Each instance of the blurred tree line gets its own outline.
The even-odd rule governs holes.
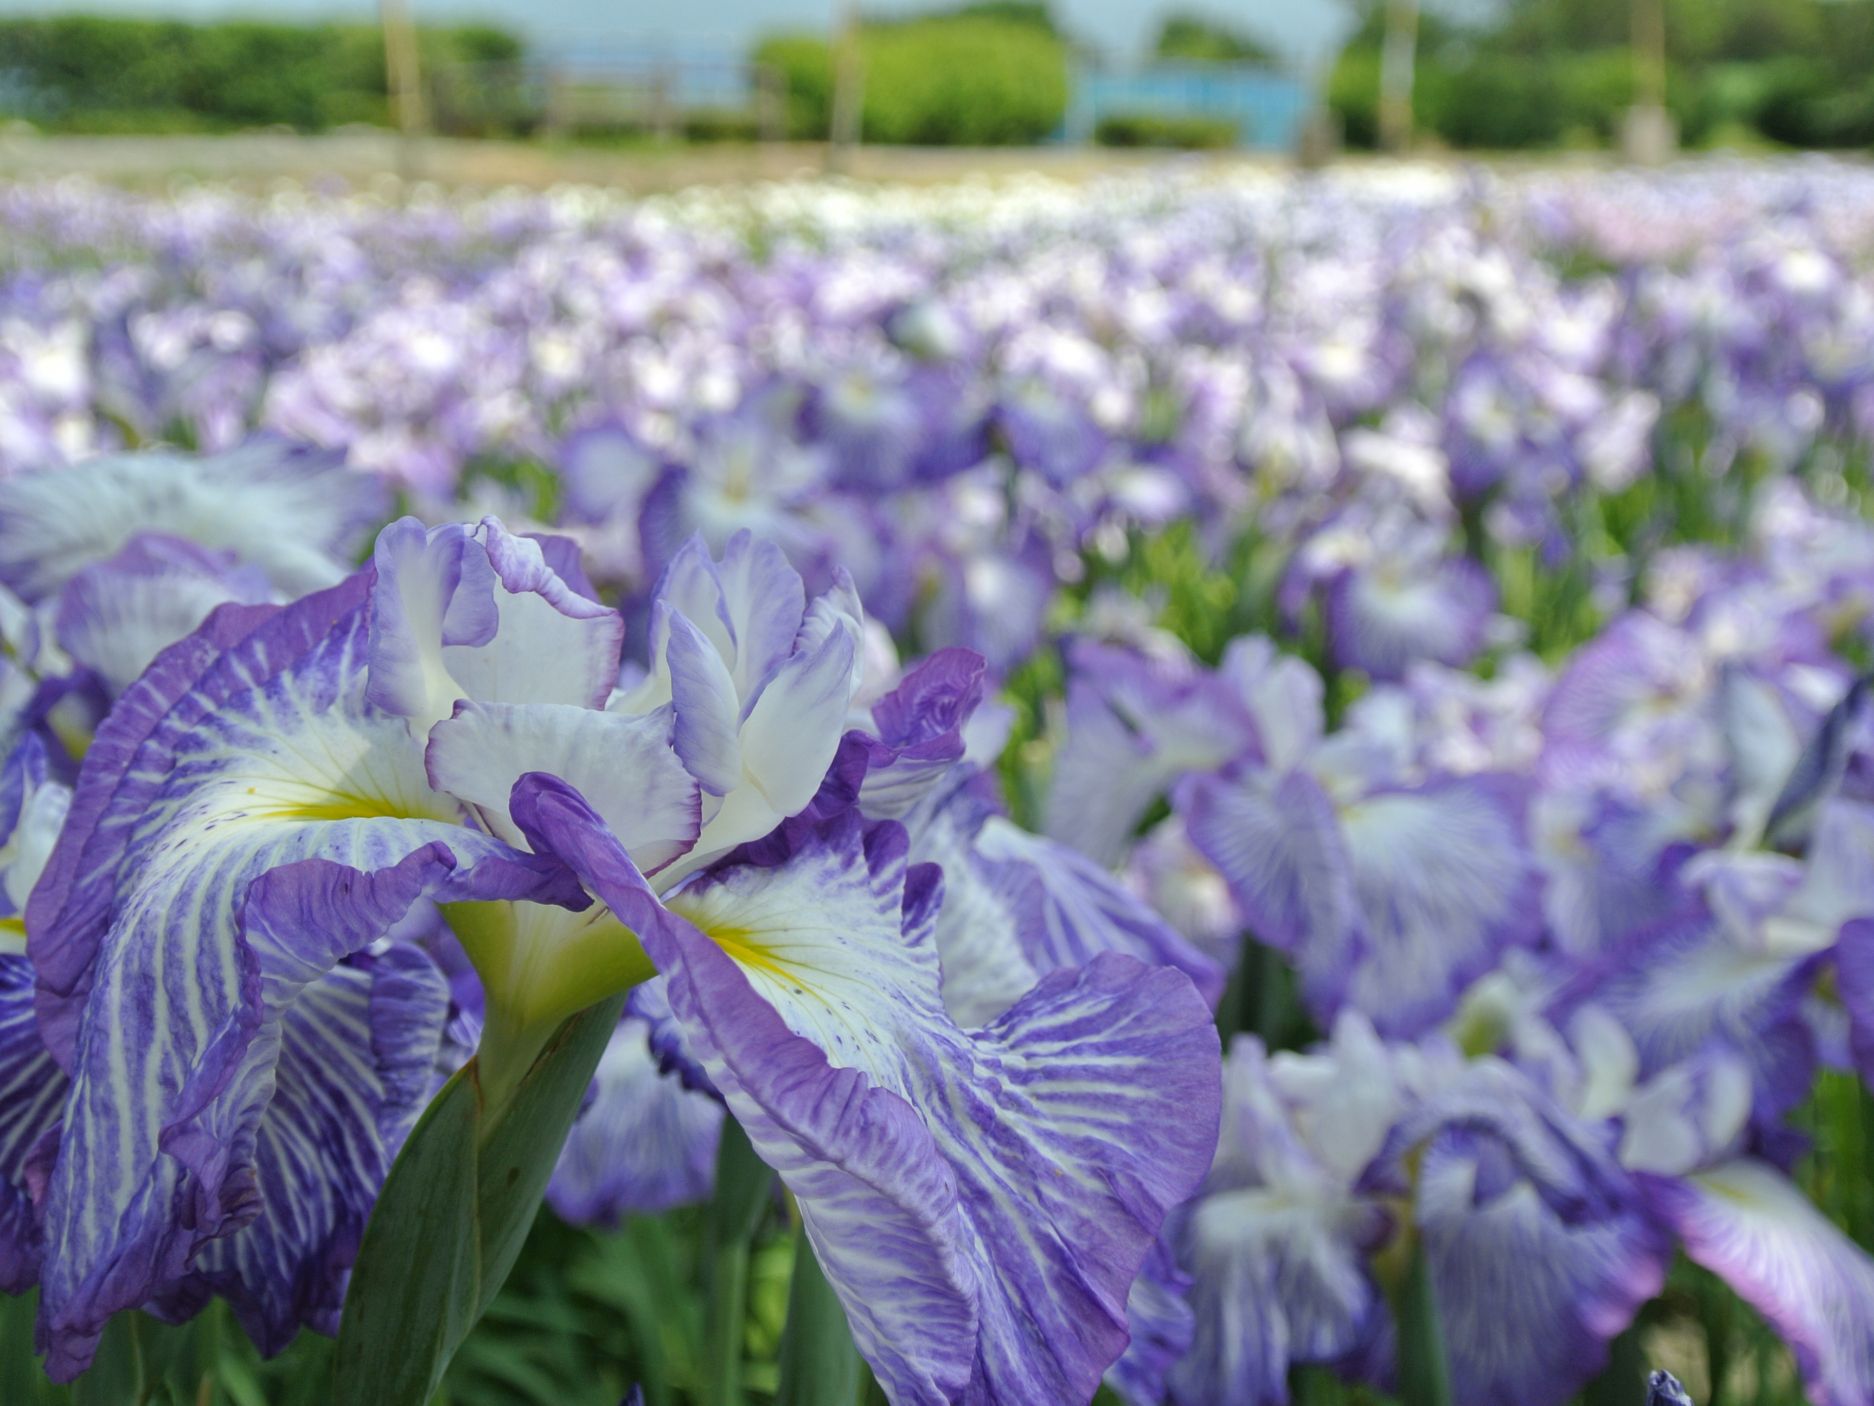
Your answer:
[[[275,125],[312,133],[348,123],[390,124],[383,34],[375,24],[242,21],[209,23],[76,15],[0,20],[0,119],[25,119],[47,130],[75,132],[213,132]],[[866,17],[857,34],[863,98],[860,133],[866,142],[935,145],[1015,145],[1042,142],[1060,129],[1067,108],[1072,61],[1094,57],[1062,29],[1046,0],[966,0],[943,8],[889,18]],[[458,134],[528,136],[544,122],[541,94],[528,87],[521,39],[486,24],[423,28],[419,33],[421,65],[432,112],[443,130]],[[835,45],[824,33],[769,35],[749,55],[782,78],[787,132],[797,138],[822,139],[830,127]],[[1202,11],[1185,9],[1164,16],[1154,53],[1165,61],[1273,64],[1276,56],[1255,35]],[[1214,146],[1235,141],[1231,123],[1143,113],[1122,115],[1103,124],[1099,139],[1118,145]],[[744,112],[685,112],[680,130],[692,140],[746,140],[755,135],[754,119]]]
[[[1271,47],[1254,34],[1208,15],[1191,11],[1172,11],[1161,20],[1154,48],[1154,57],[1161,60],[1187,62],[1223,62],[1273,67],[1280,65],[1280,58]]]
[[[1428,7],[1421,17],[1414,82],[1416,128],[1456,147],[1523,148],[1609,143],[1634,95],[1635,66],[1631,50],[1632,0],[1500,0],[1480,13],[1473,3],[1460,15]],[[1804,147],[1855,147],[1874,143],[1874,0],[1663,0],[1667,43],[1667,103],[1687,144],[1772,142]],[[1384,26],[1384,0],[1355,0],[1360,22],[1332,70],[1327,97],[1352,145],[1377,143],[1380,55]]]
[[[860,134],[863,141],[928,145],[1008,145],[1040,142],[1058,127],[1067,103],[1069,44],[1046,5],[1020,0],[985,0],[948,10],[891,19],[865,18],[856,37],[863,83]],[[836,40],[820,34],[790,33],[767,36],[756,45],[752,58],[781,74],[786,98],[786,125],[790,136],[818,140],[829,131],[834,82]]]
[[[312,133],[349,122],[389,123],[383,32],[376,25],[351,23],[293,24],[249,20],[202,24],[133,18],[66,16],[51,18],[0,19],[0,118],[23,118],[50,130],[85,132],[207,132],[278,125]],[[519,37],[498,28],[479,24],[420,30],[419,47],[427,71],[445,78],[470,66],[514,65],[524,52]]]
[[[865,17],[857,34],[862,84],[861,136],[866,142],[932,145],[1014,145],[1042,142],[1061,127],[1068,101],[1071,61],[1098,58],[1061,29],[1045,0],[966,0],[959,5],[901,17]],[[819,34],[785,32],[759,41],[751,57],[783,76],[789,135],[810,140],[825,136],[829,128],[837,41]],[[1179,9],[1162,18],[1152,56],[1166,62],[1278,65],[1277,54],[1253,33],[1203,12]],[[1210,147],[1235,144],[1235,125],[1199,116],[1185,118],[1140,112],[1103,122],[1098,139],[1110,145]]]

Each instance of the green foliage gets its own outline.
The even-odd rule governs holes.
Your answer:
[[[701,108],[688,111],[683,115],[681,129],[685,139],[696,142],[747,142],[755,140],[760,136],[760,126],[756,117],[749,112],[724,108]]]
[[[55,129],[77,131],[211,131],[281,125],[312,132],[350,121],[384,121],[386,84],[383,42],[379,28],[362,24],[293,24],[247,20],[198,25],[172,21],[75,15],[0,20],[0,116],[24,117]],[[488,25],[423,31],[423,56],[433,71],[467,63],[513,63],[522,53],[517,37]]]
[[[1354,148],[1375,148],[1379,139],[1378,108],[1381,62],[1380,49],[1375,45],[1351,45],[1342,51],[1328,77],[1327,104],[1339,118],[1345,143]],[[1452,82],[1450,69],[1428,60],[1426,47],[1422,46],[1414,77],[1414,107],[1420,129],[1443,135],[1439,117],[1449,106],[1447,94]]]
[[[1555,65],[1555,87],[1561,110],[1561,137],[1573,132],[1587,133],[1604,142],[1616,139],[1624,112],[1633,101],[1635,73],[1631,53],[1627,49],[1613,48],[1570,54],[1565,61]]]
[[[1278,55],[1259,38],[1243,29],[1206,15],[1178,10],[1167,15],[1161,24],[1153,50],[1155,57],[1164,60],[1242,63],[1274,66],[1278,61]]]
[[[1758,131],[1774,142],[1803,147],[1856,147],[1874,143],[1874,84],[1865,77],[1846,83],[1818,59],[1792,58],[1762,66],[1762,84],[1751,120]]]
[[[1856,147],[1874,143],[1874,0],[1665,0],[1668,61],[1666,100],[1686,144],[1747,138],[1804,147]],[[1421,21],[1413,107],[1418,130],[1450,146],[1486,149],[1544,148],[1581,141],[1613,142],[1634,95],[1630,0],[1509,0],[1468,24],[1428,12]],[[1361,22],[1331,72],[1327,96],[1352,146],[1374,145],[1384,9],[1376,3],[1363,6]]]
[[[1742,130],[1763,139],[1762,119],[1767,102],[1779,82],[1787,63],[1734,62],[1715,64],[1668,85],[1669,103],[1679,123],[1682,139],[1692,145],[1714,140],[1726,140]]]
[[[1439,136],[1453,145],[1474,148],[1517,148],[1554,145],[1564,130],[1556,62],[1513,55],[1480,55],[1471,62],[1447,72],[1439,105],[1427,110],[1427,121],[1435,121]]]
[[[966,3],[935,8],[895,19],[887,16],[875,16],[867,22],[881,27],[896,23],[953,19],[983,19],[1026,26],[1058,37],[1061,32],[1046,0],[966,0]]]
[[[446,1084],[417,1122],[385,1182],[365,1232],[346,1294],[336,1360],[335,1399],[363,1406],[396,1406],[428,1399],[466,1337],[493,1302],[528,1237],[550,1174],[623,1004],[622,995],[601,1002],[567,1021],[503,1100],[484,1088],[482,1066],[489,1058],[487,1046]]]
[[[738,1122],[725,1120],[718,1150],[715,1185],[705,1216],[706,1312],[709,1370],[709,1398],[716,1402],[734,1402],[740,1398],[745,1365],[752,1245],[773,1203],[774,1173],[760,1160]]]
[[[849,1403],[857,1401],[864,1370],[855,1347],[843,1306],[824,1275],[804,1230],[796,1231],[786,1327],[781,1346],[775,1406],[813,1406],[826,1401]]]
[[[1822,44],[1829,22],[1826,11],[1857,0],[1708,0],[1663,0],[1668,54],[1673,61],[1698,64],[1729,60],[1759,61],[1794,52],[1815,51]],[[1481,36],[1494,47],[1533,56],[1626,46],[1630,41],[1633,22],[1631,0],[1510,0],[1499,11],[1501,23]]]
[[[517,34],[490,24],[476,23],[452,27],[447,30],[427,30],[430,44],[446,47],[457,61],[468,63],[518,63],[525,55],[524,43]]]
[[[1449,1372],[1430,1258],[1423,1241],[1410,1247],[1408,1265],[1396,1284],[1390,1286],[1397,1332],[1397,1372],[1401,1398],[1418,1406],[1451,1406]]]
[[[1126,148],[1223,149],[1237,146],[1240,134],[1235,124],[1227,120],[1194,115],[1140,112],[1112,114],[1101,119],[1095,130],[1095,141],[1102,146]]]
[[[1330,109],[1338,117],[1343,139],[1351,147],[1369,149],[1376,147],[1379,141],[1378,102],[1381,63],[1379,50],[1374,47],[1349,45],[1339,55],[1328,77],[1326,99]]]
[[[1060,125],[1067,102],[1066,48],[1056,36],[1029,21],[965,16],[865,25],[860,34],[860,61],[863,75],[862,134],[866,141],[890,144],[987,146],[1029,144],[1043,139]],[[823,138],[828,130],[832,95],[832,54],[827,41],[803,34],[768,37],[757,46],[753,58],[783,75],[789,134],[801,138]]]
[[[753,51],[752,60],[775,71],[780,77],[784,98],[784,127],[791,138],[806,140],[824,139],[829,131],[833,83],[831,49],[825,39],[809,34],[777,34],[762,39]]]
[[[1061,122],[1067,99],[1066,53],[1058,40],[1027,25],[969,18],[929,21],[865,31],[860,42],[865,84],[862,127],[866,141],[928,145],[1003,145],[1032,143],[1048,136]]]

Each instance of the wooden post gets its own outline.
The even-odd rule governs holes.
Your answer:
[[[1623,154],[1630,162],[1647,165],[1657,164],[1669,159],[1677,145],[1676,125],[1665,104],[1667,67],[1664,0],[1631,0],[1632,47],[1634,70],[1634,100],[1625,117],[1621,138]]]
[[[1666,65],[1664,0],[1632,0],[1632,41],[1635,70],[1635,103],[1643,106],[1664,107],[1665,101]]]
[[[543,127],[544,134],[555,138],[565,136],[571,129],[571,104],[566,80],[560,68],[556,65],[546,69],[544,79],[545,93]]]
[[[785,137],[785,97],[782,77],[776,69],[766,64],[754,64],[752,70],[758,137],[764,143],[780,142]]]
[[[1402,153],[1410,146],[1413,124],[1413,92],[1419,11],[1417,0],[1386,0],[1385,23],[1381,65],[1378,122],[1381,146],[1390,152]]]
[[[427,118],[420,76],[418,38],[407,0],[380,0],[380,14],[385,46],[387,85],[393,116],[400,134],[399,165],[406,178],[414,177],[418,172],[417,140],[426,126]]]
[[[675,139],[679,126],[676,87],[671,65],[667,60],[660,59],[656,64],[650,80],[648,125],[653,136],[660,140],[667,141]]]
[[[1309,105],[1297,128],[1294,153],[1298,167],[1304,170],[1312,170],[1327,166],[1339,153],[1343,137],[1340,117],[1332,108],[1328,99],[1329,83],[1334,61],[1331,56],[1314,59],[1308,66],[1305,79]]]
[[[859,44],[859,18],[856,0],[840,0],[835,36],[834,68],[827,165],[830,172],[840,174],[850,169],[850,158],[860,139],[863,96],[863,77]]]

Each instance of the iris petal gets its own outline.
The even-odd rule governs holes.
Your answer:
[[[284,592],[296,594],[329,586],[340,578],[358,540],[382,517],[389,494],[382,481],[348,470],[339,456],[299,450],[264,438],[227,453],[202,458],[159,452],[101,457],[64,469],[20,476],[0,485],[0,582],[31,602],[46,596],[86,565],[112,556],[137,532],[164,532],[212,548],[229,548],[257,566]]]
[[[37,1281],[40,1259],[40,1234],[32,1199],[31,1171],[59,1123],[69,1080],[40,1039],[34,1014],[32,969],[24,957],[0,955],[0,1293],[22,1294]]]
[[[1223,686],[1188,663],[1151,660],[1114,647],[1082,644],[1073,651],[1067,698],[1068,735],[1056,762],[1047,804],[1046,831],[1103,864],[1118,864],[1134,830],[1151,806],[1183,773],[1213,769],[1254,745],[1254,729],[1241,703]]]
[[[193,1262],[197,1275],[231,1303],[255,1344],[267,1355],[282,1350],[303,1323],[328,1334],[337,1332],[345,1280],[382,1181],[427,1098],[447,1009],[447,984],[430,960],[414,947],[400,946],[331,970],[307,985],[282,1011],[272,1093],[254,1128],[252,1190],[257,1213],[253,1223],[200,1247]]]
[[[740,702],[733,678],[722,656],[684,615],[672,614],[668,621],[669,640],[666,651],[675,720],[673,744],[686,769],[714,796],[724,796],[743,780],[743,759],[740,741]]]
[[[98,673],[111,693],[123,691],[163,649],[194,630],[214,607],[230,599],[252,603],[267,600],[271,593],[265,577],[255,569],[238,567],[233,553],[213,553],[183,539],[145,533],[132,537],[122,551],[105,561],[84,568],[63,586],[58,597],[56,632],[59,644],[76,662]]]
[[[1742,1158],[1685,1180],[1657,1180],[1653,1185],[1658,1209],[1682,1240],[1689,1257],[1721,1277],[1773,1324],[1792,1348],[1810,1400],[1818,1406],[1855,1406],[1874,1398],[1874,1261],[1826,1218],[1782,1175],[1764,1163]]]
[[[1204,778],[1180,797],[1192,841],[1229,882],[1255,936],[1294,955],[1310,1005],[1325,1019],[1346,1005],[1366,1013],[1384,1034],[1415,1035],[1450,1013],[1465,985],[1492,967],[1510,945],[1533,942],[1540,934],[1539,879],[1521,838],[1521,791],[1509,778],[1485,775],[1429,781],[1412,790],[1382,790],[1336,808],[1314,779],[1296,771],[1273,783],[1255,776],[1238,783]]]
[[[585,597],[551,563],[568,555],[558,544],[512,535],[491,517],[472,530],[454,524],[426,530],[415,518],[405,518],[381,532],[374,554],[376,585],[372,593],[368,702],[408,718],[419,734],[450,713],[458,699],[508,703],[554,703],[598,708],[617,680],[624,625],[617,613]]]
[[[782,865],[715,870],[661,906],[577,794],[546,778],[526,778],[511,805],[538,847],[560,854],[640,937],[663,973],[688,1046],[763,1155],[794,1191],[817,1254],[847,1309],[859,1347],[894,1400],[1048,1403],[1087,1398],[1126,1343],[1126,1295],[1167,1213],[1196,1185],[1214,1144],[1219,1096],[1217,1040],[1204,1004],[1181,973],[1105,953],[1084,968],[1053,972],[986,1029],[966,1035],[944,1013],[930,926],[939,897],[935,871],[906,864],[905,832],[889,822],[867,831],[853,814],[799,840]]]
[[[613,1036],[595,1074],[590,1099],[572,1128],[547,1191],[548,1201],[561,1217],[578,1224],[615,1225],[627,1215],[655,1213],[703,1199],[710,1193],[723,1112],[720,1101],[685,1087],[679,1078],[662,1073],[648,1042],[645,1021],[627,1017]]]
[[[1552,1406],[1565,1402],[1606,1363],[1609,1343],[1630,1324],[1638,1307],[1661,1290],[1671,1251],[1668,1239],[1633,1208],[1620,1208],[1603,1217],[1570,1225],[1546,1205],[1534,1185],[1521,1181],[1496,1198],[1479,1195],[1486,1175],[1479,1170],[1479,1141],[1460,1132],[1436,1137],[1426,1150],[1417,1187],[1417,1214],[1429,1261],[1450,1365],[1454,1406],[1483,1406],[1506,1401]]]
[[[698,786],[670,745],[671,722],[668,710],[634,716],[563,705],[464,704],[432,729],[425,761],[431,784],[476,807],[495,835],[519,844],[520,831],[507,816],[506,805],[515,781],[528,772],[544,772],[565,778],[585,794],[644,872],[655,873],[691,848],[701,831],[701,797]]]
[[[46,1197],[47,1265],[41,1309],[51,1371],[67,1377],[85,1366],[106,1317],[180,1285],[199,1246],[253,1219],[253,1138],[274,1086],[284,1011],[341,959],[381,936],[421,898],[555,897],[578,905],[585,898],[548,867],[460,824],[456,804],[431,793],[403,722],[364,705],[367,573],[283,609],[221,607],[197,633],[165,652],[114,709],[84,762],[67,825],[27,911],[44,1037],[73,1082],[64,1135]]]

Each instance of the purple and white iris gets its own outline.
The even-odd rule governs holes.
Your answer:
[[[211,1293],[232,1302],[256,1342],[277,1350],[303,1323],[330,1330],[372,1197],[431,1089],[450,983],[422,948],[393,936],[431,904],[450,925],[480,978],[484,1087],[497,1099],[550,1032],[574,1010],[652,975],[654,965],[687,1054],[792,1187],[862,1345],[896,1397],[940,1401],[966,1389],[1034,1403],[1087,1395],[1126,1342],[1127,1293],[1165,1218],[1194,1185],[1210,1152],[1218,1074],[1210,1009],[1183,973],[1106,950],[1141,943],[1100,910],[1079,946],[1032,972],[1008,1010],[978,1032],[956,1025],[945,1008],[934,933],[944,878],[935,865],[908,863],[909,837],[852,807],[915,805],[961,757],[982,668],[961,657],[914,671],[844,741],[863,673],[862,614],[848,585],[811,600],[779,549],[738,534],[718,562],[697,541],[680,550],[650,610],[651,665],[637,684],[619,688],[623,620],[596,603],[566,542],[513,536],[494,521],[429,529],[407,518],[381,533],[370,564],[337,584],[286,605],[221,605],[117,699],[84,757],[68,817],[49,847],[41,766],[16,785],[20,864],[46,865],[23,917],[31,969],[15,982],[23,1037],[42,1038],[40,1101],[61,1105],[55,1141],[7,1149],[8,1187],[42,1175],[33,1230],[43,1227],[39,1278],[49,1371],[67,1377],[83,1367],[113,1312],[140,1307],[186,1316]],[[552,1191],[582,1219],[692,1200],[706,1186],[719,1106],[656,1073],[641,1026],[626,1022]],[[621,1098],[636,1170],[591,1161],[612,1158]],[[1097,891],[1151,931],[1157,922],[1107,880]],[[1075,942],[1074,910],[1038,914],[1059,942]],[[906,1258],[882,1268],[877,1236],[898,1226]]]

